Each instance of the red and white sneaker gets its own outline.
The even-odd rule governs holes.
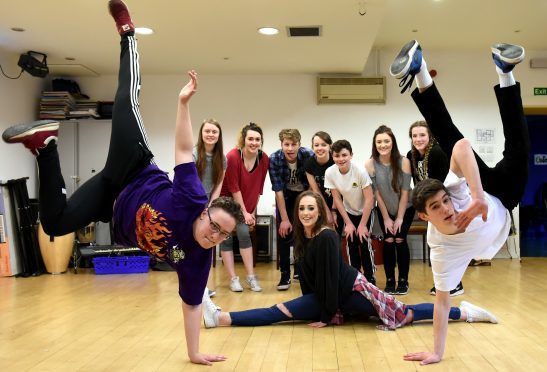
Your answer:
[[[2,135],[3,140],[8,143],[21,143],[31,151],[35,156],[39,155],[39,150],[44,148],[52,141],[57,141],[58,137],[59,122],[51,120],[42,120],[24,124],[20,124],[9,128],[4,131]]]
[[[111,15],[114,19],[116,24],[117,29],[120,35],[123,35],[130,32],[134,32],[135,27],[130,16],[129,11],[127,7],[123,1],[119,0],[110,0],[108,4],[109,11]]]

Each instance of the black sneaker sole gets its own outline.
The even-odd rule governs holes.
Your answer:
[[[57,130],[59,127],[59,122],[51,120],[42,120],[29,123],[16,125],[11,127],[7,129],[3,132],[2,137],[5,142],[10,143],[20,142],[24,138],[38,132],[45,131]]]
[[[396,57],[392,63],[390,67],[390,74],[394,77],[398,79],[403,78],[407,73],[401,73],[409,68],[413,58],[411,58],[415,50],[419,47],[419,43],[414,39],[403,46],[399,53]]]

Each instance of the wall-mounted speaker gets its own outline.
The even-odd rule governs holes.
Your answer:
[[[273,247],[274,231],[275,225],[273,216],[269,215],[258,215],[256,219],[256,224],[255,228],[256,232],[256,238],[257,260],[259,262],[270,262],[272,259]],[[239,243],[236,235],[233,238],[233,245],[234,259],[237,261],[241,261],[241,257],[239,253]]]

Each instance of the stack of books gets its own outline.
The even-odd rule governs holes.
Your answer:
[[[43,91],[40,102],[39,119],[53,119],[62,120],[67,119],[70,111],[75,109],[75,99],[68,91]]]
[[[73,110],[70,110],[69,114],[67,118],[71,119],[96,118],[100,118],[97,110],[98,106],[97,101],[93,101],[88,99],[77,99]]]

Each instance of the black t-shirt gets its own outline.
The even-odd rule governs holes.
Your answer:
[[[305,162],[304,167],[305,172],[313,176],[326,202],[329,209],[333,208],[333,200],[332,195],[330,189],[325,189],[324,184],[324,176],[327,168],[328,168],[334,164],[332,157],[329,158],[329,161],[322,165],[319,164],[315,156],[310,158]]]
[[[412,161],[412,153],[410,150],[407,154],[407,158],[410,160],[413,179],[415,185],[420,181],[427,178],[439,179],[443,183],[449,170],[449,160],[447,156],[438,144],[434,144],[429,153],[427,168],[425,168],[424,157],[417,152],[416,153],[418,156],[416,160],[416,169],[414,164]]]

